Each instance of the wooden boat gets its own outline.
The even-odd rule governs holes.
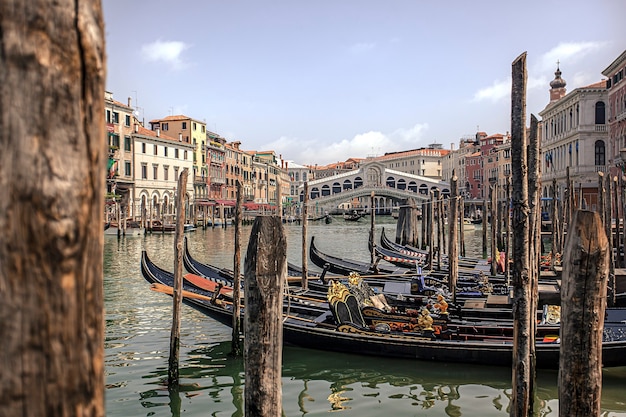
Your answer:
[[[159,220],[153,220],[146,229],[148,232],[155,233],[174,233],[176,228],[176,224],[165,224]]]
[[[368,355],[434,361],[510,366],[512,362],[513,341],[503,329],[501,334],[494,334],[496,327],[492,326],[483,334],[465,335],[458,331],[436,333],[432,318],[428,318],[425,313],[417,320],[422,327],[417,331],[396,331],[387,322],[368,327],[359,308],[355,295],[339,288],[337,292],[328,298],[330,308],[324,309],[317,305],[293,304],[284,312],[283,329],[283,343],[322,350]],[[626,316],[625,310],[607,310],[607,320],[605,324],[605,340],[602,347],[602,359],[605,367],[626,365],[626,336],[623,321]],[[183,298],[184,302],[226,325],[232,325],[232,304],[217,297],[190,286],[183,286]],[[556,334],[536,339],[536,363],[539,368],[558,368],[560,345]],[[141,268],[144,278],[151,283],[171,288],[173,280],[172,274],[154,265],[143,251]]]
[[[321,252],[316,246],[314,240],[315,236],[312,236],[309,248],[309,257],[314,264],[320,268],[324,268],[327,264],[329,272],[341,275],[348,275],[352,272],[356,272],[362,275],[389,274],[389,275],[408,274],[412,272],[410,268],[402,267],[393,268],[377,267],[368,263],[337,257]]]
[[[126,236],[140,236],[145,233],[145,229],[141,227],[140,223],[136,221],[127,221],[125,229],[119,227],[117,223],[115,222],[106,223],[104,233],[105,235]]]
[[[358,221],[363,217],[366,215],[364,213],[360,213],[356,211],[351,212],[353,213],[345,213],[343,217],[344,217],[344,220],[349,221]]]

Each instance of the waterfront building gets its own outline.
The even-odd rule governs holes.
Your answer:
[[[382,156],[371,158],[374,160],[381,163],[387,168],[395,171],[441,180],[443,177],[443,171],[442,160],[447,156],[450,151],[442,148],[441,144],[434,143],[425,148],[416,149],[412,150],[386,153]]]
[[[292,161],[286,161],[286,169],[289,179],[290,186],[288,195],[290,204],[290,208],[289,213],[294,216],[300,216],[302,213],[302,204],[304,200],[303,187],[304,183],[314,179],[311,168],[307,166],[300,165]]]
[[[118,216],[125,218],[134,216],[132,198],[134,191],[133,160],[134,148],[131,136],[135,118],[130,97],[127,104],[114,100],[111,92],[105,91],[104,98],[105,116],[107,131],[107,152],[108,159],[106,177],[105,222],[119,221]]]
[[[622,175],[626,173],[626,70],[626,50],[619,56],[601,73],[606,77],[608,110],[607,114],[608,128],[609,158],[613,160],[611,176],[617,176],[620,181],[622,181]]]
[[[558,66],[553,80],[550,84],[550,103],[538,114],[542,117],[541,149],[542,197],[564,199],[567,188],[567,169],[574,186],[574,197],[581,207],[596,211],[598,199],[598,172],[606,172],[609,165],[608,131],[606,122],[607,84],[605,80],[566,93],[566,83]],[[556,181],[556,189],[552,190],[554,181]]]
[[[206,123],[185,115],[172,115],[165,118],[150,120],[150,129],[154,131],[157,129],[162,133],[172,137],[178,137],[180,141],[194,146],[193,155],[193,168],[189,174],[189,178],[194,188],[194,198],[203,199],[208,195],[208,184],[205,179],[208,178],[207,152],[206,143],[211,136],[207,135]]]
[[[183,141],[181,137],[175,138],[162,133],[158,127],[153,130],[148,129],[136,123],[132,137],[135,151],[133,176],[135,180],[133,199],[135,207],[135,213],[138,213],[142,221],[159,220],[166,224],[174,222],[176,196],[179,175],[184,169],[188,169],[188,178],[186,190],[184,190],[186,197],[185,218],[189,221],[192,217],[192,211],[194,200],[194,183],[192,179],[194,145],[188,142]]]
[[[278,190],[277,185],[281,176],[280,172],[282,169],[278,162],[278,159],[274,151],[248,151],[252,158],[252,178],[254,202],[264,210],[276,210],[276,207],[282,202],[278,202]]]

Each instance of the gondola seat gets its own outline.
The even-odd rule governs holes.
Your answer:
[[[329,287],[328,300],[331,311],[338,326],[345,324],[351,324],[361,328],[366,328],[367,326],[362,314],[360,305],[356,297],[349,291],[347,287],[339,282],[333,281]]]

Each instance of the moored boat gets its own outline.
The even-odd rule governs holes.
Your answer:
[[[283,342],[308,348],[385,357],[406,358],[434,361],[510,366],[512,362],[513,340],[508,334],[510,327],[484,326],[485,330],[471,335],[463,334],[460,330],[468,331],[466,327],[435,333],[434,320],[421,311],[422,317],[416,318],[420,328],[412,328],[408,331],[397,331],[387,322],[374,325],[367,325],[353,293],[340,287],[334,296],[328,295],[329,308],[324,309],[319,305],[291,304],[289,311],[285,310],[283,324]],[[626,338],[623,321],[626,315],[623,311],[607,310],[605,325],[605,338],[602,345],[602,358],[604,367],[626,365]],[[232,305],[226,301],[214,302],[209,294],[189,286],[183,288],[183,301],[226,325],[232,325]],[[560,345],[556,331],[553,326],[545,336],[536,339],[536,363],[539,368],[558,368]],[[153,283],[171,287],[172,274],[155,266],[144,251],[142,255],[142,272],[146,280]]]

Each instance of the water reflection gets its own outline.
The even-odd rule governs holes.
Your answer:
[[[154,235],[142,237],[105,237],[104,280],[106,317],[105,354],[106,380],[106,404],[108,416],[244,416],[244,376],[243,360],[229,357],[231,330],[188,307],[183,308],[180,359],[180,390],[168,390],[166,383],[172,299],[149,290],[140,273],[140,251],[145,248],[159,265],[173,270],[174,250],[174,235]],[[287,347],[284,351],[282,378],[284,416],[322,416],[334,411],[344,417],[355,416],[366,417],[386,415],[472,416],[507,416],[511,393],[511,376],[509,368],[430,363],[420,361],[392,360]],[[337,222],[331,225],[309,225],[309,232],[324,250],[355,259],[368,260],[367,237],[369,225]],[[232,240],[234,228],[199,230],[189,235],[191,250],[198,259],[232,269]],[[604,416],[626,416],[626,405],[623,394],[626,387],[626,368],[610,368],[603,371],[602,407]],[[557,373],[548,371],[538,374],[537,385],[538,416],[558,416]],[[299,264],[301,256],[301,228],[287,226],[288,259]],[[377,229],[384,227],[392,229],[392,225],[377,220]],[[480,248],[481,232],[475,232],[476,247]],[[245,249],[250,228],[242,233]]]

